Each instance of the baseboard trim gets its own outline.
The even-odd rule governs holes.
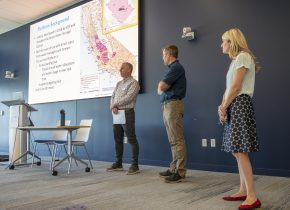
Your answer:
[[[208,171],[219,172],[238,173],[238,169],[237,166],[217,165],[206,164],[194,163],[191,162],[186,164],[188,169],[197,170]],[[277,169],[257,168],[253,168],[254,175],[278,176],[281,177],[290,177],[290,170]],[[165,161],[145,160],[141,158],[140,163],[140,164],[149,165],[162,166],[167,167],[169,166],[169,162]],[[129,163],[130,160],[125,160]]]

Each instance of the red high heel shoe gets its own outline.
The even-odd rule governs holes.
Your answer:
[[[255,202],[250,205],[241,205],[239,206],[239,210],[249,210],[261,207],[261,203],[259,199],[258,198]]]
[[[230,201],[242,201],[246,200],[247,196],[234,196],[236,197],[232,196],[227,196],[223,197],[223,200]]]

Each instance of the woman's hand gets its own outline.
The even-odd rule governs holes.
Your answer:
[[[226,108],[224,106],[220,105],[218,108],[218,112],[219,118],[220,123],[223,124],[225,123],[227,119]]]

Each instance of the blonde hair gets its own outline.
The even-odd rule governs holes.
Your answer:
[[[233,28],[228,30],[222,35],[222,39],[225,40],[226,40],[230,43],[229,56],[231,59],[235,59],[240,52],[246,52],[250,54],[253,59],[255,64],[255,69],[257,73],[261,68],[258,61],[257,62],[257,58],[248,47],[246,39],[243,33],[237,28]]]

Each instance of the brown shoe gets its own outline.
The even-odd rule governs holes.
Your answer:
[[[114,163],[109,167],[108,166],[107,171],[123,171],[124,170],[122,164]]]
[[[178,172],[174,173],[172,175],[165,178],[165,182],[168,183],[175,183],[182,182],[185,178],[186,177],[181,177]]]
[[[171,176],[173,174],[169,169],[163,172],[159,172],[159,176],[161,177],[165,177],[163,178]]]
[[[135,174],[140,173],[140,171],[138,165],[131,165],[129,169],[126,174],[129,175],[131,175]]]

